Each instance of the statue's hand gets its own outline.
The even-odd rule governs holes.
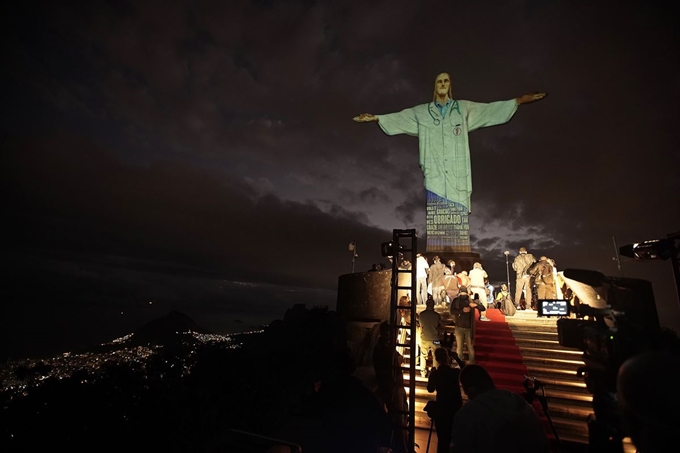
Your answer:
[[[536,93],[526,94],[516,99],[517,104],[519,105],[538,101],[546,97],[547,93],[542,92],[538,92]]]
[[[352,119],[356,122],[371,122],[378,121],[378,117],[374,115],[367,113],[363,113],[358,116],[357,116]]]

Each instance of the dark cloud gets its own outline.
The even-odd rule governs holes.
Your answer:
[[[345,251],[347,242],[358,237],[364,242],[379,243],[389,237],[389,232],[365,226],[366,216],[337,205],[330,206],[324,213],[314,205],[282,200],[271,194],[261,195],[241,179],[220,180],[198,169],[186,167],[175,161],[158,162],[148,167],[138,167],[122,163],[110,152],[90,142],[68,136],[51,136],[41,140],[15,141],[4,145],[8,159],[3,184],[10,195],[7,210],[11,217],[16,247],[60,248],[64,250],[93,251],[105,255],[118,255],[162,261],[182,262],[235,278],[333,288],[342,272],[338,251]],[[271,265],[272,261],[286,264],[282,267]],[[373,258],[379,258],[377,245]],[[319,269],[319,262],[328,263]]]

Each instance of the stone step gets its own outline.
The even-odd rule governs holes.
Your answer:
[[[535,345],[518,345],[522,355],[526,357],[553,358],[559,358],[574,361],[583,364],[582,358],[583,354],[582,351],[577,351],[565,349],[546,348],[539,345]]]
[[[522,331],[531,334],[540,335],[538,334],[557,336],[557,329],[555,325],[549,325],[537,323],[525,323],[518,321],[513,323],[508,323],[509,330],[514,333],[518,331]]]
[[[566,368],[559,366],[554,366],[542,364],[535,364],[530,365],[526,364],[530,376],[539,378],[539,380],[560,379],[583,383],[584,381],[583,377],[578,376],[576,369]]]
[[[582,360],[577,360],[553,357],[535,356],[523,356],[523,363],[529,368],[540,366],[556,368],[563,368],[563,369],[576,371],[579,367],[584,365]]]

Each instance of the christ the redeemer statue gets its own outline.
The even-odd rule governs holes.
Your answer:
[[[427,203],[427,252],[470,252],[469,220],[472,185],[468,134],[480,128],[507,123],[511,119],[519,105],[544,99],[546,93],[527,94],[511,100],[488,103],[481,103],[464,100],[453,100],[449,73],[441,73],[436,78],[432,102],[409,108],[397,113],[378,115],[364,113],[354,118],[355,122],[377,122],[386,135],[406,134],[419,137],[419,163],[424,175]]]

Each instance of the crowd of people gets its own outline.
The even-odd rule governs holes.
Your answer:
[[[465,287],[473,300],[477,295],[484,308],[502,308],[503,301],[510,300],[517,310],[535,309],[535,301],[539,299],[559,299],[563,297],[562,290],[558,281],[558,274],[555,260],[546,256],[541,256],[537,260],[525,247],[521,247],[511,266],[516,274],[514,298],[507,283],[501,284],[498,290],[490,281],[488,274],[480,262],[474,262],[471,269],[456,271],[457,263],[449,259],[445,265],[439,256],[433,256],[431,265],[426,255],[416,254],[416,299],[418,305],[424,305],[431,295],[436,305],[450,306],[452,300],[459,295],[461,287]],[[412,264],[408,261],[402,261],[401,268],[410,268]],[[483,321],[489,321],[482,312],[479,319]],[[378,270],[375,264],[372,270]]]

